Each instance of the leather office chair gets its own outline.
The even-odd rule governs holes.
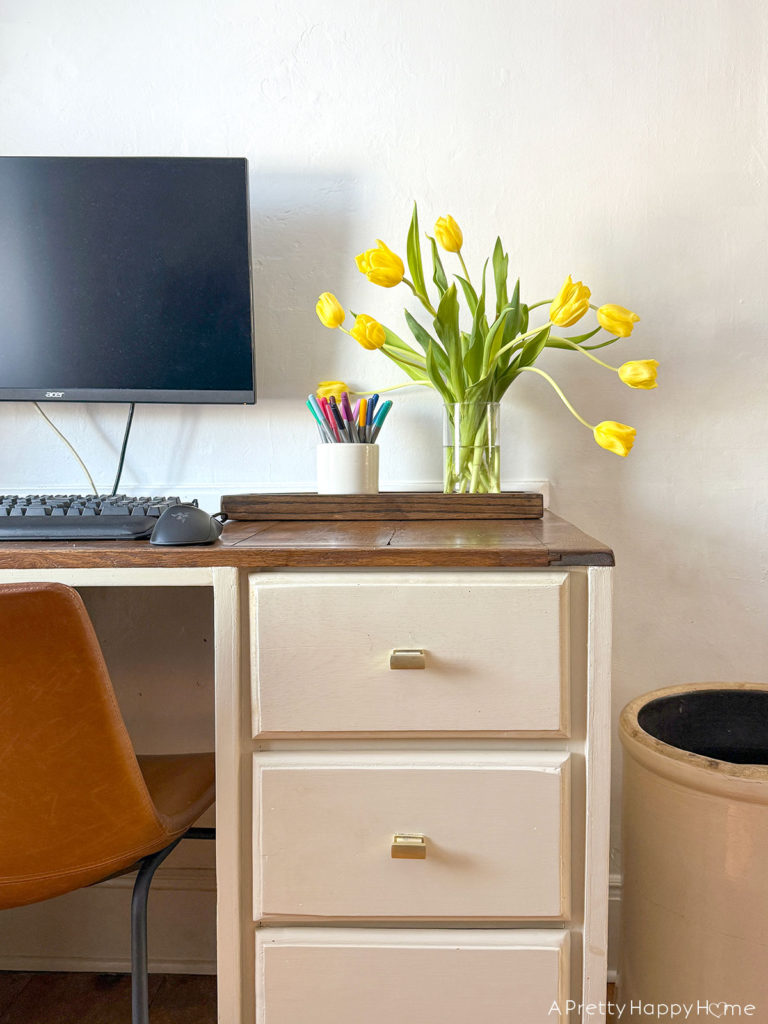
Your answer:
[[[146,902],[153,871],[185,835],[212,839],[214,830],[189,828],[214,801],[214,754],[136,756],[123,721],[96,635],[80,596],[72,588],[54,583],[0,585],[0,886],[0,910],[44,900],[138,868],[131,906],[132,1024],[148,1024]]]

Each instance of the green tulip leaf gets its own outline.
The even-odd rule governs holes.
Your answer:
[[[509,304],[509,313],[505,321],[502,335],[500,348],[503,348],[521,332],[522,314],[520,300],[520,283],[518,278],[516,283],[512,298]],[[497,364],[500,371],[507,366],[515,350],[511,347],[503,353]]]
[[[435,344],[430,344],[426,354],[426,371],[433,386],[440,394],[444,401],[449,404],[457,401],[444,377],[443,377],[437,364],[435,356],[438,346]]]
[[[470,282],[459,275],[454,275],[461,285],[470,313],[474,316],[475,311],[478,303],[478,297]]]
[[[486,403],[492,400],[494,376],[491,372],[467,388],[462,401],[466,403]]]
[[[415,202],[407,240],[407,260],[413,283],[417,293],[427,298],[425,279],[423,271],[419,232],[417,205]]]
[[[493,252],[492,261],[496,294],[496,318],[498,318],[502,310],[508,303],[507,283],[508,269],[508,256],[503,252],[503,248],[500,237],[497,237]]]
[[[528,331],[529,323],[529,308],[525,303],[521,303],[520,307],[521,315],[521,319],[519,333],[524,334]]]
[[[463,363],[468,381],[476,380],[482,370],[482,363],[484,347],[484,340],[487,329],[485,315],[486,289],[486,275],[487,259],[483,270],[482,285],[482,290],[474,312],[472,328],[468,347],[463,359]]]
[[[532,365],[536,360],[547,343],[552,326],[548,324],[527,341],[519,355],[517,362],[517,367],[523,367]]]
[[[381,325],[385,332],[387,345],[418,361],[422,360],[423,356],[405,341],[384,325]]]
[[[483,362],[483,366],[486,370],[494,366],[495,361],[499,351],[502,346],[504,325],[512,310],[512,306],[506,306],[491,326],[486,335],[484,345]]]
[[[491,398],[490,400],[496,402],[501,400],[511,384],[519,374],[516,360],[499,376],[495,382]]]
[[[425,382],[429,380],[429,376],[426,367],[416,366],[408,359],[408,352],[412,353],[418,361],[421,357],[416,352],[404,343],[386,327],[384,327],[386,338],[385,345],[380,351],[405,372],[413,381]],[[398,341],[403,347],[398,347]]]
[[[426,354],[431,344],[435,349],[435,353],[434,357],[442,373],[446,376],[449,374],[449,365],[448,358],[444,350],[441,346],[417,320],[410,314],[408,310],[404,310],[406,321],[415,338]]]
[[[431,245],[433,265],[433,280],[441,297],[446,292],[448,287],[447,278],[440,258],[436,241],[433,237],[428,236]]]
[[[566,339],[562,339],[556,336],[549,339],[547,343],[547,347],[554,348],[569,349],[573,350],[572,345],[574,344],[579,345],[583,342],[592,338],[601,330],[600,325],[592,331],[582,335],[576,336],[571,336]],[[592,346],[584,346],[591,348]]]
[[[465,389],[463,370],[459,323],[459,304],[455,285],[451,284],[447,292],[442,296],[434,322],[435,330],[448,355],[450,371],[450,384],[457,401],[461,401]]]

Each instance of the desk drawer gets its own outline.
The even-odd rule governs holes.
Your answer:
[[[568,735],[568,575],[560,572],[526,573],[488,572],[270,574],[251,578],[252,613],[254,620],[252,659],[254,735],[397,733],[425,734],[478,733]],[[424,650],[424,668],[390,668],[392,650]]]
[[[400,930],[276,928],[256,932],[257,1024],[397,1024],[404,1021],[431,1024],[466,1024],[475,1020],[488,1024],[549,1024],[566,1016],[569,940],[568,933],[539,931]],[[561,1018],[551,1011],[554,1004],[561,1008]]]
[[[283,754],[256,755],[254,785],[255,917],[256,921],[389,919],[435,920],[564,919],[569,911],[569,755],[533,752],[509,754],[445,752],[438,754],[367,753],[364,761],[359,755]],[[398,847],[397,852],[426,853],[425,859],[392,857],[394,835],[423,834],[424,849]]]

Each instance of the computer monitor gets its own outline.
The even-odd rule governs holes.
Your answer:
[[[247,160],[234,158],[120,157],[0,157],[0,400],[184,403],[253,403],[255,399],[248,213]]]

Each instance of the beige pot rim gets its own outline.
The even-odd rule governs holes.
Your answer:
[[[622,710],[619,723],[619,736],[626,754],[650,770],[682,784],[717,793],[732,795],[735,786],[741,790],[741,798],[768,804],[768,765],[738,764],[687,751],[664,742],[649,734],[639,725],[638,715],[642,708],[655,700],[676,695],[709,690],[734,690],[768,692],[768,683],[728,682],[707,682],[682,684],[655,690],[632,699]]]

